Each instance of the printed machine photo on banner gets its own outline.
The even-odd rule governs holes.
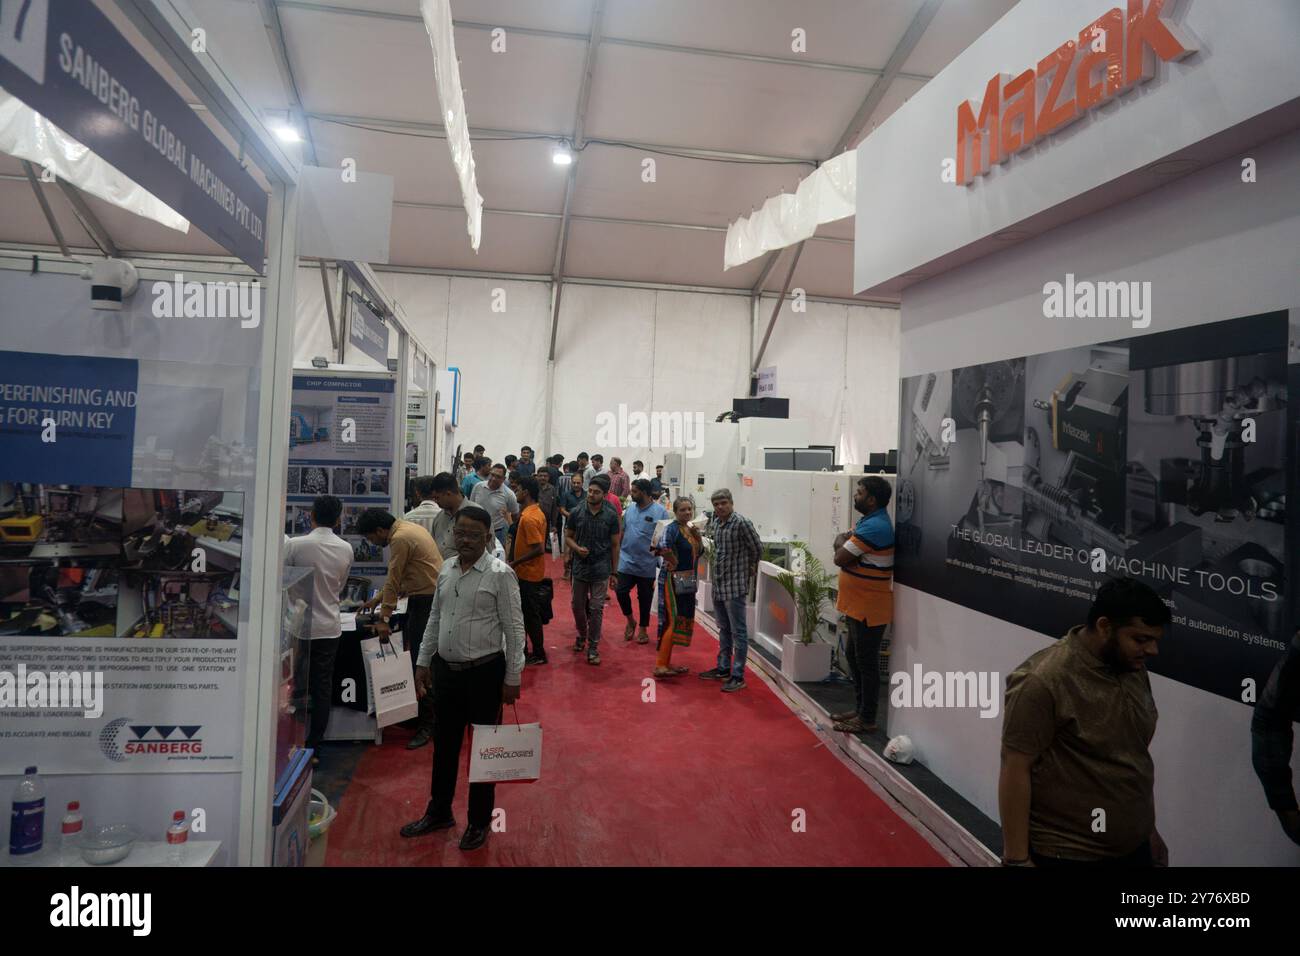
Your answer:
[[[0,486],[0,635],[110,637],[209,638],[234,640],[237,634],[243,495],[228,492],[5,483]]]
[[[118,559],[121,549],[123,490],[114,488],[0,482],[0,636],[29,635],[107,637],[115,636],[118,598]]]
[[[1261,685],[1289,636],[1286,556],[1296,544],[1287,537],[1286,502],[1288,490],[1287,313],[1279,312],[908,378],[902,384],[897,581],[1054,637],[1082,622],[1096,588],[1107,576],[1136,576],[1154,587],[1171,607],[1174,623],[1150,670],[1219,695],[1240,700],[1245,678]]]

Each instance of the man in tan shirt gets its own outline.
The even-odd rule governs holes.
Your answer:
[[[407,598],[405,641],[414,666],[420,643],[427,624],[443,559],[429,531],[413,521],[400,520],[382,509],[368,509],[358,518],[357,531],[375,546],[389,548],[388,574],[381,595],[367,603],[367,608],[380,604],[380,620],[375,627],[382,636],[390,633],[388,623],[401,595]],[[433,719],[432,699],[426,697],[421,703],[416,734],[407,745],[408,749],[416,749],[428,743],[432,737]]]
[[[999,795],[1005,866],[1055,866],[1078,864],[1133,866],[1168,865],[1168,851],[1155,827],[1154,766],[1149,750],[1158,717],[1146,668],[1172,615],[1153,589],[1133,578],[1110,579],[1099,589],[1085,624],[1071,629],[1065,638],[1026,659],[1007,679]]]

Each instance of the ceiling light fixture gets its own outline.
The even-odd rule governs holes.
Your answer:
[[[565,144],[561,144],[556,146],[552,154],[552,160],[555,165],[564,166],[572,165],[574,159],[573,154]]]
[[[281,141],[291,143],[300,142],[301,138],[297,130],[291,126],[286,125],[273,127],[273,131]]]

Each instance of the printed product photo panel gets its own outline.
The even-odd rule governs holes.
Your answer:
[[[0,481],[0,560],[25,558],[46,560],[95,557],[114,558],[120,553],[123,513],[123,493],[121,488],[83,485],[34,484]]]
[[[119,592],[119,572],[116,561],[64,559],[50,562],[0,562],[0,636],[64,636],[110,638],[117,635],[116,621]]]

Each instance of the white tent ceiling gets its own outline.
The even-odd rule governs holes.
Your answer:
[[[391,262],[395,265],[490,273],[552,275],[561,238],[567,172],[549,160],[555,142],[574,138],[595,5],[601,10],[600,27],[571,204],[564,276],[735,289],[780,289],[789,255],[771,270],[765,258],[726,272],[722,270],[726,225],[784,189],[789,190],[852,131],[851,145],[883,120],[1014,4],[1014,0],[467,0],[451,0],[484,216],[482,247],[476,256],[469,247],[457,186],[438,121],[430,45],[413,0],[172,0],[192,24],[206,28],[209,49],[255,106],[282,118],[300,106],[307,119],[305,156],[327,166],[354,157],[359,168],[395,177]],[[852,296],[852,220],[825,226],[804,248],[793,283],[815,296]],[[0,156],[0,242],[49,245],[53,237],[18,162]],[[194,230],[186,238],[92,200],[88,203],[121,250],[222,255],[222,249]],[[70,246],[89,247],[91,240],[56,187],[43,187]],[[791,30],[806,31],[807,52],[791,52]],[[655,158],[656,182],[642,182],[642,159]],[[493,53],[493,28],[505,29],[506,52]],[[288,69],[276,65],[281,35]],[[875,108],[852,123],[869,97]]]

